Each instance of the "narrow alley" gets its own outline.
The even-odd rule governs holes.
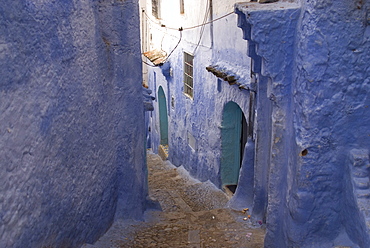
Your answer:
[[[263,247],[264,233],[264,227],[257,221],[252,222],[248,217],[249,211],[234,211],[224,207],[228,200],[227,195],[208,182],[202,183],[190,177],[188,173],[181,167],[177,168],[167,161],[163,162],[158,155],[149,152],[148,157],[149,194],[152,199],[158,201],[162,210],[156,209],[147,211],[143,222],[123,221],[114,223],[107,233],[103,236],[93,245],[84,244],[83,248],[104,248],[111,247],[144,248],[148,247],[195,248],[199,247],[220,248],[243,248],[258,248]]]

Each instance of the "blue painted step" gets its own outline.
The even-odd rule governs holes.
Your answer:
[[[351,170],[351,174],[353,185],[355,199],[357,200],[357,205],[359,209],[362,213],[364,217],[369,234],[370,232],[370,176],[368,168],[370,167],[369,157],[369,153],[367,149],[352,149],[351,152],[351,164],[352,162]]]

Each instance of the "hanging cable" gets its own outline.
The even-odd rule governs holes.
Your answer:
[[[183,30],[187,30],[196,28],[201,27],[205,25],[209,24],[224,18],[232,14],[234,14],[234,12],[230,12],[230,13],[224,15],[218,18],[212,20],[208,22],[193,26],[184,28],[181,29]],[[157,22],[153,20],[144,12],[146,17],[152,22],[156,24],[161,26],[162,27],[166,27],[168,29],[175,30],[179,30],[179,28],[167,27],[164,25]]]
[[[224,15],[220,17],[210,21],[203,24],[198,25],[186,28],[183,29],[186,30],[193,29],[195,28],[209,24],[215,22],[213,21],[217,21],[226,17],[232,14],[234,14],[234,12],[230,12],[230,13]]]
[[[203,24],[201,28],[199,40],[193,52],[193,55],[195,55],[195,53],[202,39],[202,37],[204,33],[205,27],[204,22],[205,24],[207,20],[210,12],[209,0],[207,0],[206,7],[206,12],[204,17]]]
[[[202,37],[204,33],[204,26],[224,18],[234,13],[235,12],[231,12],[208,22],[206,22],[207,19],[210,11],[209,0],[207,0],[207,8],[204,20],[202,24],[197,25],[185,28],[182,27],[178,28],[166,27],[165,25],[153,20],[149,17],[144,9],[142,9],[142,11],[148,20],[152,22],[157,25],[159,25],[167,29],[179,31],[180,33],[180,37],[178,42],[176,45],[169,54],[164,62],[160,64],[165,63],[176,49],[180,43],[182,39],[182,31],[187,30],[193,29],[195,28],[202,27],[200,34],[200,37],[195,49],[194,50],[193,54],[195,53],[200,44]],[[151,65],[145,61],[141,61],[144,63],[149,66],[156,67],[155,65]],[[164,36],[163,36],[161,44],[162,48],[162,44]],[[166,31],[165,34],[169,34]]]
[[[180,31],[180,37],[178,42],[171,52],[169,54],[166,59],[163,63],[167,62],[168,59],[178,46],[180,43],[182,39],[182,33],[183,29],[182,27],[177,30]]]
[[[166,31],[164,32],[163,33],[163,34],[160,45],[160,49],[163,50],[163,42],[165,37],[167,33]]]
[[[182,39],[182,30],[183,32],[182,28],[179,28],[178,31],[180,31],[180,37],[178,43],[176,45],[169,54],[166,58],[162,63],[158,64],[160,66],[164,64],[166,62],[167,62],[172,53],[173,53],[180,43]],[[153,65],[150,64],[143,60],[142,61],[143,63],[149,66],[153,67],[157,67],[157,66],[153,64]]]

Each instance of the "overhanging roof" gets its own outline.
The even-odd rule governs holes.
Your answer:
[[[206,70],[210,72],[219,78],[220,78],[227,82],[231,85],[237,85],[240,89],[244,89],[248,90],[255,91],[255,84],[252,82],[250,72],[250,68],[245,68],[225,63],[219,62],[206,67]]]
[[[165,51],[158,49],[153,49],[155,50],[148,51],[143,53],[143,55],[147,58],[156,66],[164,63],[167,57],[167,53]]]

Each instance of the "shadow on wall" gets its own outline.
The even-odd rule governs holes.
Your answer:
[[[121,3],[74,1],[70,0],[53,2],[37,1],[22,2],[4,0],[1,4],[0,32],[2,36],[0,43],[1,54],[0,59],[0,111],[2,115],[0,122],[8,131],[0,137],[0,159],[7,161],[6,170],[0,173],[0,181],[4,183],[0,193],[4,197],[0,214],[3,221],[0,234],[0,247],[76,247],[85,242],[94,242],[113,222],[116,209],[128,217],[137,217],[143,213],[146,194],[144,158],[144,115],[141,86],[141,67],[139,37],[138,7],[136,1],[126,1]],[[120,22],[122,15],[132,17],[129,22]],[[113,50],[120,41],[126,50]],[[124,188],[123,181],[130,178],[130,185]],[[108,50],[103,35],[111,45]],[[113,63],[106,63],[110,55]]]

